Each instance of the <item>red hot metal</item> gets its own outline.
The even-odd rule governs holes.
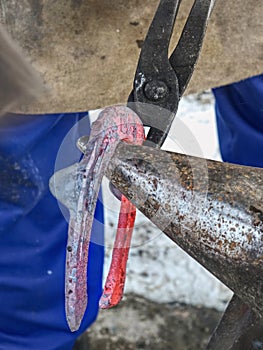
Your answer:
[[[118,144],[122,140],[129,143],[140,144],[144,141],[144,131],[143,126],[139,118],[132,110],[125,106],[111,106],[103,110],[96,121],[92,124],[91,133],[86,145],[83,159],[78,163],[68,168],[61,170],[54,174],[50,181],[50,188],[55,197],[69,209],[70,213],[66,258],[65,289],[65,304],[67,321],[71,331],[75,331],[79,328],[85,313],[88,301],[87,276],[88,253],[91,236],[91,230],[100,184],[106,168]],[[110,308],[120,301],[123,292],[129,248],[136,211],[135,207],[122,197],[121,210],[114,248],[112,262],[100,304],[101,308]]]

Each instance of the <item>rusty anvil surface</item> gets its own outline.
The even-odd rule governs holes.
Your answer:
[[[120,144],[110,165],[107,175],[115,186],[148,218],[176,243],[226,285],[261,318],[263,314],[263,169],[213,161],[179,154],[166,152],[143,146],[135,146]]]
[[[25,112],[40,113],[88,110],[116,103],[125,103],[130,92],[141,45],[158,4],[158,0],[58,0],[0,0],[0,21],[25,51],[50,88],[50,93],[45,96],[41,102],[24,109]],[[188,89],[190,93],[233,82],[263,72],[263,20],[263,0],[238,0],[234,1],[218,0],[212,15],[208,28],[201,57]],[[173,48],[181,32],[182,27],[192,4],[192,0],[184,0],[181,5],[171,46]]]

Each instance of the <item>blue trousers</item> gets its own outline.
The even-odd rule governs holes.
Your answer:
[[[98,201],[92,233],[92,240],[89,252],[88,287],[88,305],[83,322],[79,331],[71,333],[66,322],[64,304],[64,279],[67,232],[67,223],[58,205],[57,201],[49,191],[48,182],[53,173],[57,154],[60,146],[68,131],[75,125],[74,131],[71,135],[72,140],[71,145],[66,153],[63,166],[67,166],[79,160],[81,154],[74,145],[78,137],[88,133],[90,127],[88,118],[84,118],[88,113],[72,113],[51,115],[20,115],[12,114],[0,120],[0,298],[1,302],[0,315],[0,350],[71,350],[76,339],[95,319],[98,311],[98,303],[102,290],[102,271],[104,251],[103,246],[103,212],[102,203]],[[85,123],[78,129],[78,123],[81,119]]]
[[[216,113],[219,141],[221,153],[223,160],[229,162],[252,166],[263,167],[263,75],[259,75],[230,85],[221,87],[213,90],[216,101]]]

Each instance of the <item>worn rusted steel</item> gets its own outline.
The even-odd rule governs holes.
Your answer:
[[[156,150],[143,146],[135,146],[120,144],[109,168],[107,175],[115,186],[143,213],[169,237],[232,290],[260,316],[263,315],[263,203],[263,169],[218,162],[172,153]]]

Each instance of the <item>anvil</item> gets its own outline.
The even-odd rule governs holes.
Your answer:
[[[238,337],[257,323],[263,314],[263,169],[213,161],[181,154],[162,151],[145,146],[134,146],[120,143],[107,171],[107,176],[114,185],[148,218],[171,239],[233,291],[235,295],[226,312],[215,334],[216,342],[211,338],[211,346],[207,349],[230,349]]]

